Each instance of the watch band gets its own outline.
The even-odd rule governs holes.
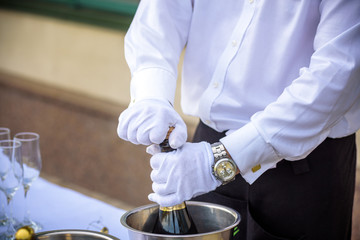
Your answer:
[[[222,158],[226,157],[231,158],[226,155],[228,155],[223,144],[219,143],[215,143],[211,145],[214,156],[215,162]]]
[[[218,142],[211,145],[212,150],[214,157],[214,163],[212,167],[213,172],[212,172],[215,177],[222,182],[223,185],[235,179],[235,176],[237,171],[237,167],[235,163],[230,156],[226,150],[223,144],[219,142]]]

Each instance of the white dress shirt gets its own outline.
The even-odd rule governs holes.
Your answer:
[[[165,99],[173,103],[175,92],[179,56],[186,45],[183,67],[181,105],[185,114],[197,116],[207,125],[218,131],[228,131],[226,136],[221,140],[237,164],[243,177],[251,184],[263,173],[282,159],[295,160],[304,158],[327,137],[335,138],[347,136],[357,131],[360,127],[360,0],[229,0],[225,1],[207,0],[142,0],[125,39],[125,55],[132,74],[131,87],[132,101],[149,98]]]

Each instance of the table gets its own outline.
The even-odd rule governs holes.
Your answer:
[[[109,230],[109,234],[123,240],[128,240],[127,229],[122,226],[120,222],[120,218],[125,212],[125,210],[117,208],[99,200],[92,198],[68,188],[63,187],[50,182],[42,178],[38,178],[32,185],[28,194],[27,205],[32,218],[43,225],[43,231],[66,229],[88,229],[91,222],[101,220],[101,225],[106,226]],[[15,218],[22,218],[24,211],[24,203],[23,190],[21,187],[14,197],[13,209]],[[90,230],[99,231],[94,228],[90,228]]]

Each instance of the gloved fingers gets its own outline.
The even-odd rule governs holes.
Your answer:
[[[149,145],[155,143],[155,144],[159,144],[165,140],[168,129],[167,125],[162,123],[158,121],[145,119],[141,120],[142,118],[138,117],[140,118],[135,119],[130,123],[128,125],[128,131],[127,135],[128,141],[132,142],[134,144],[138,144]]]
[[[150,159],[150,165],[153,170],[159,170],[163,163],[166,157],[166,153],[160,153],[153,155]]]
[[[174,128],[169,137],[169,142],[170,146],[174,149],[176,149],[182,146],[187,140],[187,128],[184,122],[181,119],[181,121],[176,124],[175,124]]]
[[[134,105],[134,106],[128,108],[120,114],[118,121],[118,133],[119,137],[127,141],[131,140],[132,143],[137,144],[139,144],[134,136],[136,134],[138,126],[142,124],[142,122],[146,119],[141,115],[143,115],[141,111],[138,107]]]
[[[206,142],[202,142],[200,143],[186,143],[180,148],[168,153],[162,153],[156,154],[151,158],[150,163],[153,169],[151,176],[153,183],[153,190],[157,197],[156,201],[160,204],[176,204],[176,202],[187,200],[194,196],[208,192],[213,190],[221,184],[212,174],[211,166],[214,162],[210,144]]]
[[[156,121],[152,121],[146,118],[140,116],[138,117],[134,117],[130,123],[128,124],[127,137],[128,141],[129,141],[134,144],[138,144],[149,145],[157,142],[153,142],[150,136],[155,133],[153,132],[158,132],[159,130],[155,127],[158,126],[162,126]],[[166,128],[167,127],[162,127],[164,132]],[[164,139],[166,135],[162,138]]]
[[[169,175],[172,170],[174,166],[173,156],[176,154],[176,151],[172,151],[172,152],[163,153],[161,152],[154,155],[150,158],[150,165],[153,170],[158,170],[163,174]]]
[[[151,143],[159,144],[163,142],[165,139],[169,128],[167,124],[163,123],[157,123],[157,124],[153,126],[153,127],[149,133],[149,139]]]
[[[138,144],[149,145],[153,143],[159,144],[164,141],[169,127],[170,126],[177,122],[183,122],[181,118],[173,108],[167,101],[149,99],[140,101],[134,104],[121,113],[119,117],[119,121],[117,131],[119,137],[134,144]]]
[[[157,169],[153,169],[150,175],[152,182],[152,188],[155,193],[161,196],[165,196],[179,192],[179,187],[180,189],[182,185],[181,182],[181,178],[177,177],[178,173],[173,173],[172,164],[171,163],[171,159],[165,159]],[[181,189],[180,192],[182,192]]]
[[[150,193],[148,196],[148,198],[149,200],[157,203],[158,199],[157,195],[154,193]]]
[[[150,176],[150,177],[153,182],[153,187],[155,183],[156,184],[166,184],[166,183],[168,179],[168,175],[166,174],[162,174],[161,171],[157,170],[152,170]],[[156,192],[154,189],[153,190]]]
[[[140,143],[137,140],[136,134],[137,132],[137,124],[135,124],[135,120],[134,122],[132,122],[128,124],[127,135],[127,141],[129,141],[134,144],[138,145]]]
[[[161,152],[160,146],[157,144],[152,144],[146,148],[146,152],[151,155],[154,155]]]
[[[174,186],[178,186],[172,181],[177,181],[177,178],[170,177],[172,174],[174,165],[171,158],[174,154],[174,152],[169,152],[171,153],[159,153],[155,155],[152,156],[150,160],[150,164],[152,168],[152,173],[151,171],[150,177],[153,182],[154,186],[156,186],[156,184],[167,184],[167,186]],[[162,187],[159,186],[161,189],[165,187],[167,187],[166,186],[162,186]],[[157,189],[152,189],[156,192],[157,192]],[[169,190],[172,191],[176,191],[176,187],[174,190]]]
[[[140,144],[137,138],[137,134],[139,129],[139,126],[146,125],[144,122],[146,119],[139,117],[138,114],[133,113],[127,120],[125,118],[124,122],[127,121],[128,121],[127,126],[126,140],[129,141],[134,144]]]
[[[120,138],[124,140],[127,140],[128,132],[128,125],[129,123],[127,115],[129,110],[127,109],[121,113],[118,120],[117,133]]]
[[[164,206],[161,204],[162,200],[161,202],[161,197],[155,193],[150,193],[148,196],[148,198],[149,200],[157,203],[162,206]]]
[[[164,182],[153,182],[152,186],[153,192],[161,196],[165,196],[176,193],[176,186],[168,184],[169,183],[165,180]]]
[[[117,130],[118,137],[124,140],[127,140],[127,132],[126,128],[123,127],[119,124],[118,123]]]
[[[148,199],[151,201],[158,203],[160,206],[167,207],[173,206],[179,204],[184,201],[186,200],[178,198],[176,194],[172,194],[164,196],[161,196],[155,193],[152,193],[148,195]]]
[[[145,145],[147,146],[152,144],[151,140],[149,138],[149,134],[151,130],[151,126],[147,124],[143,124],[139,126],[136,133],[136,138],[137,142],[143,145]]]

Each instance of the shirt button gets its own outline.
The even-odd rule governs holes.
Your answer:
[[[211,123],[211,121],[209,120],[205,120],[205,123],[208,125],[212,124]]]
[[[254,1],[255,0],[249,0],[249,2],[251,5]]]
[[[235,41],[234,39],[231,43],[233,47],[236,47],[237,43],[236,39]]]
[[[211,85],[215,88],[218,88],[219,84],[218,82],[215,82]]]

